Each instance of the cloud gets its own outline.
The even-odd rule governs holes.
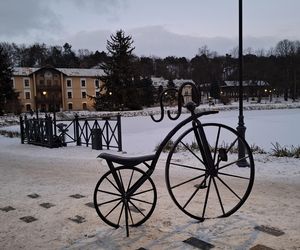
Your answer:
[[[66,0],[63,2],[69,2],[69,4],[73,4],[78,8],[87,10],[94,11],[99,14],[99,12],[103,13],[114,12],[117,10],[115,9],[120,9],[125,7],[127,6],[125,1],[119,0],[83,0],[85,1],[79,0]],[[56,0],[58,1],[60,0]]]
[[[211,51],[216,51],[222,53],[234,47],[235,42],[233,39],[221,37],[212,38],[206,37],[199,37],[187,35],[178,34],[171,32],[167,30],[161,26],[147,26],[149,27],[144,27],[130,30],[129,32],[131,32],[134,40],[135,41],[136,53],[140,55],[142,54],[147,55],[155,55],[163,57],[175,55],[174,56],[194,57],[202,46],[207,45]]]
[[[125,35],[131,35],[134,41],[135,48],[134,53],[139,56],[143,55],[148,56],[157,56],[161,57],[172,56],[182,56],[191,58],[197,54],[199,48],[206,45],[212,50],[215,50],[221,53],[225,51],[227,52],[235,46],[235,42],[231,39],[225,38],[202,38],[184,35],[176,34],[168,31],[161,26],[146,26],[148,27],[137,28],[129,30],[125,30]],[[88,49],[94,51],[106,51],[106,44],[109,39],[111,34],[115,33],[115,31],[107,30],[97,30],[93,31],[82,31],[70,36],[63,40],[58,41],[59,44],[63,44],[64,42],[68,42],[72,45],[74,49]]]
[[[3,40],[25,43],[54,41],[58,37],[63,37],[63,35],[69,32],[68,22],[76,28],[76,19],[74,19],[74,14],[82,22],[89,19],[83,19],[88,17],[90,12],[95,16],[101,14],[112,20],[117,18],[118,11],[128,6],[120,0],[87,0],[83,1],[79,0],[54,0],[50,1],[32,0],[0,0],[0,39]]]
[[[172,56],[192,58],[198,53],[198,49],[206,45],[210,51],[215,51],[220,55],[224,55],[227,53],[231,53],[232,50],[238,46],[238,38],[216,37],[200,37],[178,34],[171,32],[160,26],[148,26],[128,30],[124,30],[126,35],[131,35],[134,42],[135,49],[134,53],[139,56],[154,56],[163,57]],[[88,49],[94,51],[106,51],[106,42],[115,31],[107,30],[97,30],[95,31],[85,31],[79,32],[74,35],[68,37],[67,39],[59,41],[59,44],[63,44],[64,42],[68,42],[72,45],[74,49]],[[263,49],[267,50],[272,47],[274,47],[281,38],[273,37],[245,37],[243,44],[244,49],[252,48],[252,53],[259,49]]]
[[[57,16],[51,9],[43,5],[43,1],[35,0],[17,1],[19,0],[10,0],[8,1],[0,1],[0,37],[8,37],[28,35],[45,30],[49,32],[53,32],[61,27],[61,25]]]
[[[75,50],[82,49],[88,49],[92,51],[97,51],[95,50],[102,51],[106,51],[106,45],[107,41],[112,33],[110,30],[99,30],[95,31],[82,31],[70,36],[56,42],[58,44],[62,44],[66,42],[70,43]]]

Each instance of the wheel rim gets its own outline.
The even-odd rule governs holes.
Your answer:
[[[113,227],[126,226],[126,216],[128,216],[128,226],[137,226],[142,224],[150,217],[154,210],[157,199],[157,192],[154,183],[150,177],[146,175],[146,173],[135,167],[127,167],[123,166],[121,167],[115,167],[116,171],[121,181],[122,189],[121,191],[114,179],[111,171],[109,171],[102,176],[95,187],[94,196],[94,205],[98,215],[104,222]],[[146,176],[146,179],[142,186],[137,189],[134,193],[129,195],[128,191],[141,176]]]
[[[193,128],[187,130],[176,140],[168,156],[166,166],[166,180],[167,188],[171,197],[175,203],[184,213],[193,218],[200,220],[208,218],[225,217],[230,215],[239,209],[246,200],[250,193],[253,185],[254,177],[254,163],[252,154],[250,148],[243,138],[240,137],[236,131],[229,127],[221,124],[211,123],[202,125],[210,147],[212,157],[217,170],[213,171],[206,169],[202,156],[195,141]],[[240,156],[236,151],[239,142],[245,149],[245,157]],[[245,160],[248,164],[248,167],[238,167],[236,163],[240,163]]]

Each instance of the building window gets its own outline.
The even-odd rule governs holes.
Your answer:
[[[42,85],[44,85],[44,80],[39,80],[39,84]]]
[[[16,79],[12,78],[11,79],[12,88],[16,89],[15,88],[15,80]]]
[[[83,91],[81,92],[82,96],[82,99],[86,99],[87,95],[85,91]]]
[[[67,79],[66,82],[67,88],[71,88],[72,86],[72,80],[71,79]]]
[[[25,99],[31,99],[31,93],[28,91],[26,91],[25,94]]]
[[[59,81],[58,80],[54,80],[54,85],[57,86],[59,85]]]
[[[25,108],[26,106],[26,111],[29,112],[31,111],[31,104],[26,104]]]
[[[68,99],[72,99],[72,92],[70,91],[67,92],[67,97]]]
[[[86,87],[86,80],[85,79],[81,79],[81,87],[84,88]]]
[[[23,79],[24,87],[25,88],[30,88],[30,79],[29,78],[25,78]]]
[[[68,110],[72,110],[73,108],[73,104],[72,103],[68,103]]]
[[[95,84],[95,88],[99,88],[100,86],[99,80],[97,79],[96,78],[94,82]]]
[[[48,79],[47,82],[48,87],[49,86],[52,85],[52,80]]]
[[[83,110],[87,110],[87,103],[82,103]]]

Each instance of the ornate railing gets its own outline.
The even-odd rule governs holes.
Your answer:
[[[20,116],[20,121],[21,143],[26,143],[49,147],[57,147],[66,146],[67,144],[74,143],[79,146],[82,145],[90,146],[94,149],[100,150],[105,149],[118,149],[118,151],[122,151],[121,117],[118,115],[113,117],[81,118],[76,114],[74,120],[56,120],[55,113],[53,116],[45,115],[45,118],[41,118],[37,117],[31,118]]]

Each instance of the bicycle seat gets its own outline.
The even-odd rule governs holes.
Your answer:
[[[103,152],[104,153],[99,154],[97,158],[101,158],[106,160],[109,161],[124,165],[134,166],[144,162],[153,160],[155,156],[155,154],[139,156],[124,156],[107,153]]]

